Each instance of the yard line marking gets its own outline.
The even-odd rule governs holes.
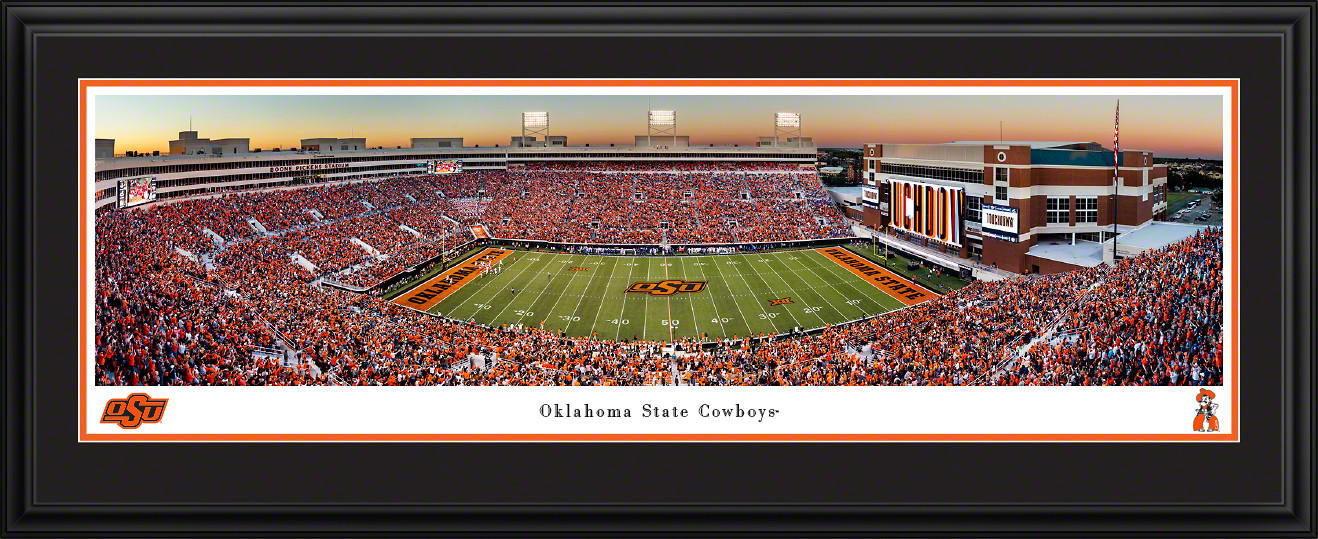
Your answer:
[[[878,298],[869,296],[856,287],[852,278],[853,274],[839,267],[835,264],[828,264],[825,259],[824,265],[818,266],[825,271],[836,275],[840,274],[846,278],[841,282],[845,283],[863,296],[877,304],[880,308],[884,309],[884,313],[873,313],[876,314],[883,314],[901,308],[901,302],[897,305],[890,307],[884,304],[886,299],[896,301],[892,296],[880,290]]]
[[[723,325],[717,306],[717,301],[710,300],[714,306],[716,317],[719,321],[720,328],[726,335],[726,329]],[[694,320],[698,318],[695,311],[694,306],[695,301],[693,298],[690,303]],[[687,270],[685,266],[685,257],[678,257],[683,260],[682,262],[684,274],[686,274]],[[707,281],[708,280],[702,267],[701,272],[701,279]],[[698,338],[701,333],[697,325],[696,324],[696,334]],[[710,290],[710,296],[713,297],[712,290]]]
[[[607,297],[608,283],[612,281],[614,272],[615,272],[619,264],[616,262],[617,258],[611,258],[610,259],[616,261],[611,269],[610,274],[608,278],[606,278],[605,295],[602,299],[600,307],[604,306],[603,305],[603,299]],[[603,309],[598,307],[596,310],[596,314],[592,323],[591,328],[592,335],[598,332],[598,326],[599,316]],[[588,283],[587,290],[590,290],[590,285]],[[580,309],[580,301],[577,308]],[[592,280],[592,284],[595,282]],[[619,326],[622,324],[618,324]],[[593,298],[595,297],[591,296]],[[569,325],[570,328],[570,322]]]
[[[794,293],[792,286],[781,274],[775,270],[770,269],[770,273],[771,272],[782,281],[785,286],[787,286],[787,293]],[[818,310],[813,313],[819,319],[821,324],[827,327],[828,322],[824,320],[822,316],[818,314]],[[799,320],[793,315],[793,319],[797,321],[797,326],[800,327]],[[789,308],[783,310],[789,313],[793,311]],[[757,257],[764,258],[764,255],[756,254]],[[805,287],[813,289],[807,283]],[[760,280],[764,280],[762,276]],[[767,281],[764,283],[767,285]],[[820,295],[817,292],[816,295]],[[807,329],[802,327],[801,329]],[[819,296],[822,298],[822,295]],[[771,287],[771,291],[773,290]]]
[[[625,314],[625,306],[628,298],[626,293],[620,301],[620,313],[618,317],[617,330],[614,341],[620,340],[622,321]],[[628,280],[633,279],[635,268],[636,268],[635,257],[628,257],[630,267]]]
[[[457,314],[469,310],[471,304],[465,302],[484,296],[492,287],[496,290],[506,280],[514,277],[507,277],[500,271],[495,275],[486,280],[490,273],[483,273],[477,284],[473,284],[470,288],[465,288],[454,293],[433,307],[432,311],[447,303],[459,302],[457,306],[453,306],[451,314],[443,317],[460,321],[472,317],[483,310],[479,308],[472,310],[465,318]],[[513,251],[505,260],[510,262],[509,268],[517,264],[516,259],[517,251]],[[484,297],[482,304],[488,305],[493,296]],[[471,295],[463,296],[465,291],[469,291]]]
[[[549,321],[549,317],[553,316],[558,305],[565,296],[567,291],[570,290],[571,286],[575,281],[575,277],[580,273],[585,273],[583,272],[573,272],[568,284],[564,285],[559,297],[556,299],[554,304],[545,314],[546,318],[542,319],[542,322]],[[552,279],[547,279],[546,288],[547,290]],[[569,317],[575,315],[575,311],[569,314]],[[569,257],[582,255],[568,255]],[[564,331],[566,333],[566,325]],[[579,307],[580,299],[578,305]]]
[[[502,310],[489,320],[489,325],[496,328],[495,324],[502,315],[514,302],[515,297],[509,299]],[[528,265],[511,280],[510,283],[521,277],[526,271],[535,266],[533,263]],[[538,258],[544,253],[537,253],[537,258]],[[557,256],[556,254],[551,256]],[[531,260],[526,262],[532,262]]]
[[[746,318],[744,312],[741,308],[740,302],[735,300],[735,295],[731,295],[727,296],[731,299],[732,303],[737,306],[739,314],[741,314],[743,321],[747,327],[748,334],[746,337],[754,336],[756,332],[750,325],[750,319]],[[724,283],[724,287],[731,293],[731,285],[723,275],[722,271],[718,271],[718,276]],[[714,298],[714,302],[717,307],[717,298]],[[724,339],[728,338],[725,329]],[[702,268],[702,274],[704,274],[704,270]]]
[[[822,280],[836,291],[844,300],[847,296],[841,290],[828,281],[826,276],[821,276],[814,268],[814,266],[808,266],[811,273]],[[851,307],[857,308],[861,313],[861,317],[867,316],[867,314],[865,309],[856,304]],[[854,291],[860,294],[867,299],[870,299],[854,287],[847,283],[852,289]],[[828,302],[840,315],[842,311],[835,306],[832,302]],[[800,270],[793,269],[793,272],[800,274]],[[805,264],[797,264],[801,266]],[[824,301],[827,301],[826,297]]]
[[[667,316],[669,332],[669,343],[673,342],[673,327],[671,311],[671,296],[665,297],[667,304]],[[668,268],[670,265],[667,258],[662,258],[666,281],[669,277]]]
[[[765,317],[765,319],[774,329],[774,331],[778,331],[777,325],[773,323],[768,311],[757,301],[753,302],[758,306],[759,306]],[[735,272],[743,281],[743,282],[752,293],[752,295],[755,291],[755,288],[750,285],[744,274],[739,271]],[[789,314],[793,319],[796,326],[800,325],[794,316],[788,311]],[[760,277],[761,282],[767,287],[767,283]],[[756,273],[756,274],[758,278],[758,273]]]

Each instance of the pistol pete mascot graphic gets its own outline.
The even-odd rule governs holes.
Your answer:
[[[1215,432],[1219,431],[1219,420],[1217,416],[1216,411],[1219,405],[1211,401],[1215,398],[1215,393],[1209,390],[1201,388],[1197,398],[1198,405],[1194,422],[1194,430],[1198,432]]]

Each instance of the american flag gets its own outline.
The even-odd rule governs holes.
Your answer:
[[[1116,113],[1114,120],[1114,168],[1118,165],[1119,143],[1119,100],[1117,100]]]

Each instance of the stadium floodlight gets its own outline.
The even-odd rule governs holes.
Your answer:
[[[677,146],[676,112],[669,110],[652,110],[648,111],[647,140],[647,144],[652,145],[651,138],[655,136],[671,136],[673,140],[673,147]]]
[[[799,128],[801,125],[801,118],[799,113],[794,113],[780,112],[775,114],[775,124],[777,127],[790,128]]]
[[[547,127],[549,122],[549,116],[547,112],[523,112],[522,117],[523,127]]]
[[[649,125],[654,126],[675,126],[676,122],[676,115],[675,111],[657,111],[653,110],[649,112]]]
[[[548,139],[549,121],[549,112],[522,112],[522,135],[519,141],[519,147],[524,147],[528,136],[533,135],[541,135]]]
[[[780,135],[786,136],[790,139],[794,135],[798,147],[801,147],[802,141],[801,116],[799,113],[780,112],[775,113],[774,130],[774,143],[775,147],[779,146]]]

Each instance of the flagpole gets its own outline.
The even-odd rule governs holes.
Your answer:
[[[1118,253],[1117,248],[1117,237],[1118,233],[1117,224],[1117,206],[1119,203],[1119,184],[1120,182],[1119,173],[1119,100],[1118,98],[1114,120],[1114,194],[1112,215],[1113,227],[1113,265],[1116,265],[1117,257]]]

